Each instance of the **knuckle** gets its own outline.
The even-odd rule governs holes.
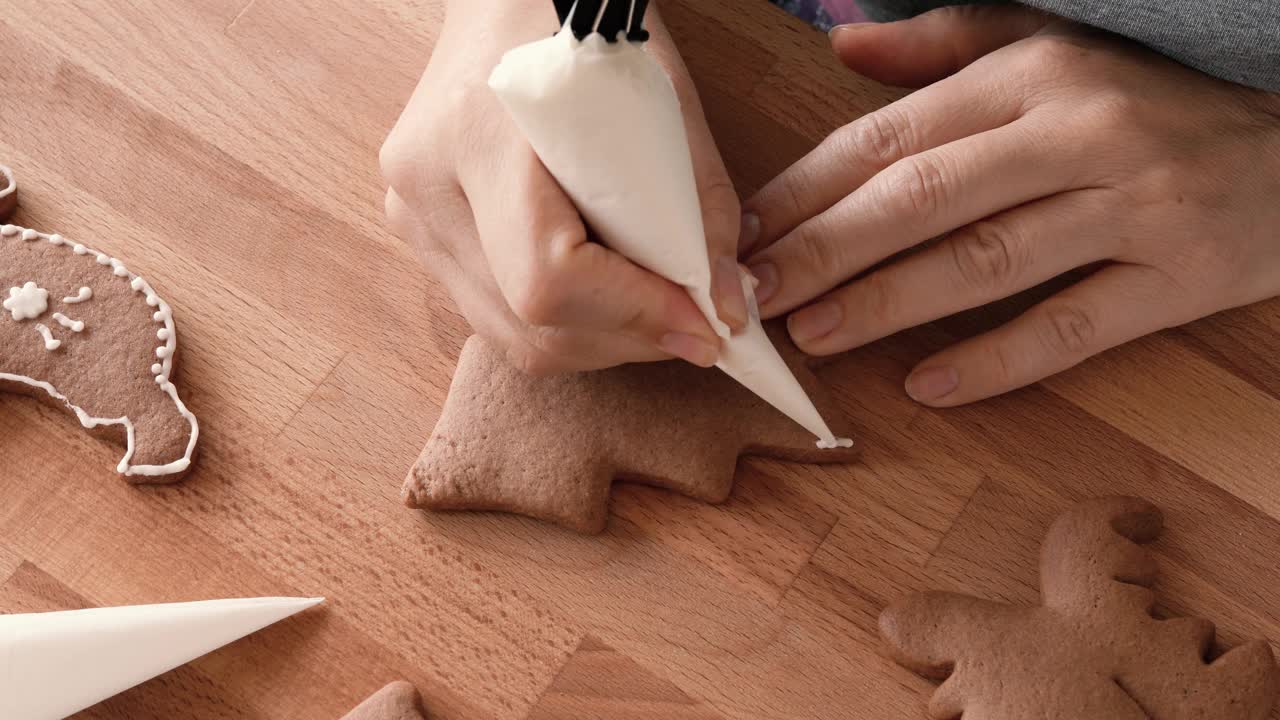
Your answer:
[[[532,326],[556,326],[565,323],[572,299],[571,294],[574,283],[571,268],[576,240],[572,232],[553,230],[545,234],[545,246],[535,238],[527,238],[524,243],[529,253],[529,259],[523,272],[518,275],[508,296],[508,302],[513,313],[523,322]]]
[[[509,364],[523,374],[537,377],[551,375],[560,369],[558,361],[552,356],[541,350],[521,342],[508,348],[506,354]]]
[[[426,233],[415,233],[412,213],[403,200],[394,190],[388,190],[384,199],[384,209],[389,227],[396,236],[404,240],[416,240],[415,235],[422,235]]]
[[[563,317],[564,297],[559,285],[540,273],[535,272],[530,274],[508,294],[508,303],[511,310],[520,321],[532,326],[555,326]]]
[[[1144,196],[1153,202],[1161,204],[1179,204],[1184,200],[1187,186],[1185,173],[1178,168],[1169,163],[1157,163],[1144,170],[1139,181]]]
[[[796,231],[795,241],[812,277],[825,277],[839,272],[845,263],[844,245],[836,240],[833,233],[823,228],[817,220],[803,223]]]
[[[414,166],[408,155],[397,141],[390,138],[382,145],[379,154],[379,164],[381,173],[388,186],[395,189],[404,190],[412,186],[413,180]]]
[[[899,104],[889,106],[867,115],[848,126],[848,134],[837,134],[838,139],[846,156],[868,158],[878,167],[884,167],[908,155],[911,147],[911,124],[904,109]]]
[[[938,159],[931,155],[917,155],[898,162],[894,167],[898,169],[891,177],[884,190],[890,197],[883,198],[885,206],[899,210],[903,213],[918,216],[935,214],[944,208],[947,190],[947,173]]]
[[[1110,89],[1097,92],[1089,107],[1083,114],[1086,122],[1096,127],[1105,128],[1123,128],[1132,126],[1143,119],[1144,109],[1141,100],[1132,93],[1121,89]]]
[[[533,327],[528,329],[526,334],[528,341],[532,348],[548,358],[553,359],[570,357],[575,354],[575,347],[570,338],[570,332],[562,328],[550,327]],[[563,362],[557,361],[556,365],[558,369],[563,366]]]
[[[1063,356],[1073,357],[1087,353],[1093,345],[1097,334],[1096,325],[1090,313],[1078,306],[1067,304],[1054,304],[1045,308],[1045,320],[1042,340],[1050,351]]]
[[[704,216],[709,226],[709,230],[735,226],[741,215],[741,204],[735,188],[730,180],[726,177],[721,177],[708,184],[700,190],[700,198],[703,208]],[[735,234],[731,241],[736,242],[737,238]]]
[[[866,319],[870,323],[882,327],[890,325],[897,309],[902,306],[896,300],[897,296],[883,272],[872,272],[860,281],[863,306],[858,309],[858,314]]]
[[[994,383],[1001,387],[1009,387],[1017,383],[1019,375],[1018,365],[1012,348],[1003,343],[995,343],[990,350],[991,360],[990,366],[994,373]]]
[[[995,220],[984,220],[959,233],[951,243],[954,262],[960,277],[968,287],[984,290],[992,290],[1007,286],[1018,274],[1026,263],[1025,253],[1020,249],[1024,246],[1005,223]]]
[[[772,182],[768,184],[760,194],[762,202],[752,203],[759,206],[755,209],[768,214],[780,210],[780,214],[789,217],[799,217],[806,206],[805,198],[813,196],[811,181],[806,158],[794,164]]]
[[[1088,53],[1086,49],[1073,42],[1066,36],[1046,33],[1037,35],[1024,41],[1024,59],[1037,74],[1056,78],[1078,66]]]

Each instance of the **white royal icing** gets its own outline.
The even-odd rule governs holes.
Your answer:
[[[53,337],[50,330],[46,325],[40,323],[35,325],[35,329],[39,332],[43,339],[46,351],[52,351],[56,350],[61,346],[62,342]]]
[[[86,325],[83,321],[74,320],[59,312],[56,312],[51,316],[65,328],[71,329],[74,333],[79,333],[83,331]]]
[[[42,239],[55,246],[68,247],[77,255],[92,255],[92,259],[105,268],[109,266],[116,277],[126,278],[135,292],[143,293],[148,305],[156,308],[152,320],[163,325],[164,336],[156,335],[165,343],[154,351],[160,361],[150,366],[157,385],[170,399],[190,427],[190,438],[182,458],[162,465],[134,465],[130,463],[136,448],[134,423],[126,416],[115,418],[95,418],[72,403],[51,384],[26,376],[0,372],[0,380],[19,383],[42,390],[71,409],[86,429],[113,425],[124,426],[127,438],[126,451],[117,466],[117,471],[128,476],[159,476],[181,472],[189,467],[199,435],[198,421],[183,403],[170,379],[174,355],[177,345],[177,335],[170,306],[158,296],[144,279],[129,272],[121,262],[80,244],[73,245],[57,234],[49,235],[12,225],[0,225],[0,237],[12,237],[20,234],[24,240]],[[44,338],[47,350],[55,350],[61,343],[53,339],[46,325],[35,326]],[[53,317],[77,333],[83,329],[83,322],[68,319],[57,312]],[[82,287],[74,302],[82,302],[92,297],[92,290]],[[43,305],[32,319],[47,310],[47,291],[37,288],[43,294]],[[33,301],[25,299],[18,302],[23,304],[23,314],[36,307]],[[27,285],[36,286],[28,282],[24,287],[11,289],[11,301],[16,292],[25,294]],[[7,299],[3,306],[18,318],[18,313]],[[80,330],[72,326],[79,323]]]
[[[93,296],[92,289],[88,287],[81,287],[76,296],[68,296],[63,298],[62,301],[65,304],[76,304],[90,300]]]
[[[36,318],[43,314],[48,308],[48,291],[38,287],[36,283],[29,281],[21,287],[14,287],[9,290],[9,298],[3,302],[4,309],[10,311],[13,319],[19,321]]]
[[[603,243],[639,265],[684,287],[723,342],[717,367],[815,435],[821,448],[843,447],[770,340],[760,320],[749,275],[742,278],[750,317],[746,329],[735,333],[719,319],[712,297],[712,274],[692,157],[679,98],[664,66],[638,42],[608,42],[598,31],[579,41],[569,27],[554,36],[510,50],[491,74],[488,82],[542,161]]]

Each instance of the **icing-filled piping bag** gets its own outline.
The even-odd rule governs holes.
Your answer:
[[[643,16],[648,0],[555,0],[563,28],[555,36],[508,51],[488,81],[542,161],[604,244],[640,265],[684,287],[723,341],[718,367],[814,434],[822,448],[849,446],[851,441],[835,437],[764,332],[749,275],[742,275],[750,317],[747,328],[734,335],[718,317],[711,295],[711,272],[692,159],[678,97],[666,71],[644,48]]]
[[[251,598],[87,609],[61,612],[0,615],[0,718],[7,720],[59,720],[319,603],[323,598]]]

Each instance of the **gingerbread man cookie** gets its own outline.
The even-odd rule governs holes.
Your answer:
[[[1043,605],[1035,608],[1020,608],[950,593],[932,592],[912,596],[885,611],[879,624],[897,662],[922,675],[944,681],[932,698],[928,714],[935,719],[1041,720],[1264,720],[1270,716],[1280,679],[1270,646],[1264,641],[1252,642],[1209,660],[1215,632],[1213,623],[1197,618],[1157,619],[1152,616],[1156,565],[1151,555],[1137,544],[1152,541],[1163,528],[1160,510],[1142,499],[1117,497],[1084,502],[1055,521],[1043,546],[1040,565]]]
[[[425,720],[426,715],[422,712],[418,692],[409,682],[397,681],[386,686],[363,702],[340,720]]]
[[[723,502],[731,491],[738,457],[745,454],[816,463],[849,462],[858,455],[854,448],[818,449],[809,433],[723,373],[677,361],[626,365],[605,370],[544,377],[530,377],[511,367],[501,352],[477,336],[466,342],[440,419],[402,491],[408,506],[431,509],[499,510],[527,515],[591,534],[605,528],[611,484],[616,477],[670,489],[706,502]],[[839,434],[846,423],[801,354],[775,324],[770,336],[802,385]]]
[[[0,297],[4,297],[0,321],[0,390],[29,394],[71,410],[84,428],[116,436],[127,448],[116,469],[134,483],[172,482],[190,468],[199,435],[198,422],[182,400],[173,381],[178,344],[172,309],[143,278],[129,271],[119,260],[57,235],[9,224],[0,225]]]

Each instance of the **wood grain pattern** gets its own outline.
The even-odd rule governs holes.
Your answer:
[[[1005,317],[1018,301],[940,322],[847,354],[822,372],[858,425],[868,452],[856,467],[823,468],[744,460],[731,500],[716,508],[646,487],[619,486],[607,533],[589,539],[516,517],[409,513],[398,504],[398,487],[439,413],[467,326],[408,250],[384,229],[376,151],[417,79],[443,18],[442,0],[220,0],[83,4],[73,0],[11,0],[0,18],[0,157],[18,170],[25,192],[18,221],[92,243],[145,274],[176,309],[185,352],[182,385],[204,428],[201,464],[182,485],[130,488],[110,471],[119,450],[80,433],[73,419],[23,397],[0,399],[0,612],[251,595],[327,595],[327,608],[292,619],[83,713],[84,718],[336,718],[393,678],[415,682],[434,718],[922,719],[927,684],[885,660],[874,629],[879,608],[904,592],[933,585],[1013,601],[1035,600],[1035,549],[1051,517],[1077,499],[1112,492],[1141,493],[1167,510],[1169,530],[1154,548],[1166,572],[1160,586],[1165,611],[1212,616],[1227,644],[1258,635],[1280,640],[1280,493],[1280,302],[1264,303],[1140,341],[1038,386],[973,407],[934,412],[912,404],[900,390],[906,371],[928,352]],[[824,37],[758,0],[668,0],[664,3],[740,191],[751,193],[832,130],[898,95],[845,72],[831,57]]]

